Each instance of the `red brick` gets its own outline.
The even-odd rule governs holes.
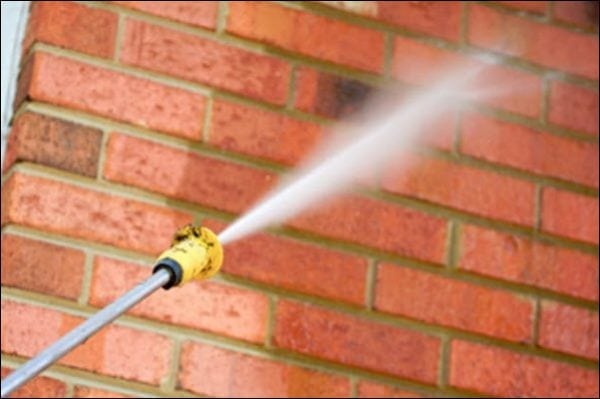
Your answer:
[[[591,29],[595,28],[597,31],[598,25],[598,3],[594,1],[564,1],[562,2],[554,2],[553,6],[553,18],[557,20],[580,26],[581,27]]]
[[[293,165],[299,162],[318,142],[322,135],[322,128],[316,124],[297,120],[281,115],[272,112],[222,101],[216,101],[213,106],[211,128],[208,143],[227,150],[260,157],[289,165]]]
[[[597,397],[599,393],[598,380],[598,372],[550,360],[512,352],[503,349],[491,347],[460,341],[453,341],[451,345],[450,378],[450,386],[467,389],[502,397]]]
[[[375,31],[352,25],[339,21],[283,7],[265,2],[257,2],[251,3],[234,1],[229,3],[229,12],[227,24],[227,31],[236,35],[265,42],[294,52],[298,52],[309,56],[372,72],[381,72],[383,68],[384,41],[382,32]]]
[[[598,135],[599,115],[599,107],[598,92],[590,90],[577,86],[566,83],[558,82],[553,82],[550,87],[549,108],[549,113],[548,118],[550,122],[555,124],[597,136]]]
[[[534,185],[529,182],[519,180],[506,176],[452,163],[448,161],[421,156],[406,154],[402,162],[409,162],[414,166],[409,168],[403,167],[399,168],[394,165],[382,176],[382,188],[387,191],[437,203],[481,216],[492,218],[523,225],[532,225],[534,217]]]
[[[421,397],[421,395],[411,392],[399,389],[389,386],[366,381],[360,381],[358,384],[358,397],[361,398],[414,398]]]
[[[389,264],[383,264],[378,267],[375,304],[377,310],[400,315],[419,320],[492,336],[512,341],[527,342],[531,340],[533,308],[533,301],[512,294],[438,276]]]
[[[598,177],[598,144],[573,140],[534,130],[528,128],[470,113],[463,114],[460,150],[468,155],[544,175],[548,175],[570,181],[577,182],[598,188]]]
[[[554,302],[542,301],[539,331],[539,344],[544,347],[559,351],[593,359],[598,360],[599,342],[599,323],[598,312],[584,309],[577,308],[561,304]]]
[[[186,342],[182,347],[179,383],[184,389],[210,396],[227,397],[348,397],[350,393],[350,385],[348,379],[295,366],[289,365],[266,359],[243,354],[198,343]]]
[[[169,369],[171,342],[163,336],[119,326],[111,325],[98,332],[63,358],[57,363],[111,376],[158,385]],[[41,351],[68,332],[82,321],[81,319],[53,310],[2,300],[1,336],[2,348],[4,353],[30,357]]]
[[[517,9],[539,14],[545,14],[547,9],[547,1],[498,1],[498,3],[511,8]]]
[[[184,213],[106,194],[43,178],[16,173],[2,187],[2,225],[9,223],[18,224],[50,232],[138,251],[154,255],[170,246],[173,232],[182,226],[192,221],[191,215]]]
[[[113,57],[115,47],[118,17],[115,13],[99,9],[91,8],[84,5],[71,2],[57,1],[33,2],[29,19],[29,21],[23,45],[24,52],[35,42],[42,42],[97,56],[106,58]]]
[[[598,301],[598,257],[572,250],[544,244],[515,236],[469,225],[461,227],[460,244],[460,256],[459,267],[465,270],[497,278],[524,284],[532,285],[589,300]]]
[[[463,71],[479,71],[469,82],[465,89],[466,98],[494,107],[532,117],[537,117],[540,111],[541,93],[541,81],[537,76],[504,66],[485,63],[453,52],[421,43],[408,38],[396,37],[395,42],[393,64],[394,76],[403,82],[420,85],[428,85],[440,79],[447,77],[450,70]]]
[[[39,377],[35,377],[18,389],[13,392],[10,396],[12,398],[64,398],[66,394],[66,383],[47,377],[41,376]],[[15,370],[3,367],[1,369],[1,377],[4,378]]]
[[[534,22],[512,15],[506,14],[485,6],[470,4],[469,19],[468,39],[471,44],[512,56],[522,58],[547,67],[559,69],[593,79],[598,79],[598,37],[582,34],[545,24]]]
[[[268,300],[265,295],[244,289],[228,286],[219,283],[194,281],[175,289],[158,291],[132,309],[129,314],[156,319],[169,324],[174,324],[260,343],[264,341],[268,309]],[[138,283],[150,276],[151,272],[150,268],[98,256],[95,260],[90,293],[90,304],[100,308],[109,304],[129,290]]]
[[[321,204],[318,208],[310,210],[295,218],[289,223],[292,227],[317,233],[331,238],[335,238],[407,256],[439,263],[443,262],[445,250],[446,222],[442,219],[411,210],[378,200],[356,196],[346,196],[332,202]]]
[[[598,198],[584,196],[548,187],[542,191],[541,229],[547,232],[597,244],[599,243],[599,227]]]
[[[255,98],[278,104],[285,104],[290,72],[290,67],[288,63],[272,57],[258,54],[195,36],[142,22],[129,19],[126,25],[120,58],[122,62],[196,82],[209,85]]]
[[[212,1],[192,2],[186,1],[113,1],[113,3],[136,10],[148,13],[199,27],[214,29],[216,25],[216,21],[218,6],[218,1]]]
[[[436,382],[440,344],[438,339],[413,331],[405,330],[382,324],[362,320],[339,313],[288,301],[278,302],[274,342],[276,346],[331,361],[428,383]]]
[[[102,136],[102,131],[62,120],[33,113],[27,112],[18,116],[13,124],[7,147],[6,160],[4,166],[6,171],[14,163],[23,161],[36,163],[92,177],[96,176]]]
[[[117,393],[113,391],[110,391],[92,388],[81,386],[75,386],[74,391],[73,397],[76,398],[126,398],[130,396]]]
[[[118,134],[112,134],[108,143],[104,174],[107,179],[157,192],[171,197],[204,205],[231,212],[240,212],[246,209],[266,193],[275,181],[275,175],[260,170],[194,154],[189,152],[168,147],[149,141]]]
[[[85,256],[82,251],[62,247],[13,235],[2,234],[1,265],[1,280],[3,286],[9,286],[31,291],[73,299],[77,299],[80,295],[83,277],[83,271]]]
[[[323,248],[265,234],[257,234],[245,240],[241,240],[227,246],[227,251],[222,268],[223,272],[260,282],[275,285],[286,289],[358,304],[364,303],[365,282],[367,269],[367,261],[363,258]],[[221,231],[226,224],[210,220],[202,223],[215,231]]]
[[[162,85],[154,82],[44,53],[35,53],[32,62],[32,71],[30,81],[23,84],[27,94],[31,99],[90,113],[183,137],[193,139],[200,139],[205,97],[181,89]]]

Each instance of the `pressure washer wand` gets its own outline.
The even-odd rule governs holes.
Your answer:
[[[40,373],[113,320],[161,287],[168,289],[182,284],[193,279],[206,279],[216,274],[222,264],[223,256],[222,248],[215,234],[206,228],[188,225],[176,232],[172,247],[159,256],[151,276],[71,331],[23,365],[1,382],[1,397],[5,398],[22,385]]]

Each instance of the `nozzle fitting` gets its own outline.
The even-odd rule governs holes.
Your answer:
[[[166,269],[171,275],[169,282],[162,287],[166,289],[186,283],[193,279],[200,280],[210,278],[219,271],[223,261],[223,252],[222,247],[217,237],[212,231],[205,227],[187,225],[180,229],[176,232],[171,247],[159,256],[153,269],[154,273],[162,269]]]

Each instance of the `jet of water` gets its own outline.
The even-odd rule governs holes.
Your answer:
[[[233,223],[218,236],[223,245],[232,242],[266,227],[283,222],[321,200],[348,188],[365,170],[373,170],[386,164],[394,158],[395,165],[403,151],[410,149],[415,143],[423,139],[423,127],[455,106],[457,102],[470,98],[469,84],[482,68],[472,68],[455,71],[420,93],[409,98],[399,101],[398,95],[381,97],[374,101],[350,123],[340,124],[332,133],[332,138],[317,149],[309,159],[252,209]]]

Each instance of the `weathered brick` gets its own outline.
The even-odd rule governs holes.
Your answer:
[[[474,226],[469,225],[460,227],[460,254],[459,267],[473,272],[506,280],[553,290],[561,293],[594,301],[598,301],[598,258],[577,251],[539,243],[534,241]]]
[[[186,342],[182,347],[179,380],[179,384],[185,389],[209,396],[232,397],[348,397],[350,393],[350,385],[348,379],[266,359],[243,354],[198,343]]]
[[[143,79],[49,54],[36,52],[30,62],[30,74],[25,73],[20,84],[21,93],[17,93],[17,102],[27,96],[33,100],[45,102],[94,114],[124,122],[130,123],[190,139],[199,139],[201,135],[204,100],[203,96],[181,89],[167,86]]]
[[[498,348],[460,341],[453,341],[451,345],[450,378],[450,385],[456,387],[503,397],[597,397],[599,393],[598,372],[559,362],[513,352]]]
[[[2,225],[12,223],[78,238],[138,251],[154,255],[159,253],[170,245],[173,232],[182,226],[192,221],[192,215],[110,195],[43,178],[16,173],[2,187]]]
[[[268,299],[264,294],[213,282],[195,281],[175,289],[158,291],[131,309],[130,314],[156,319],[171,324],[175,324],[259,343],[264,341],[268,308]],[[151,274],[151,268],[97,256],[95,260],[90,293],[90,304],[102,308],[115,300]]]
[[[598,135],[599,115],[599,101],[598,92],[590,90],[571,84],[560,82],[552,82],[550,89],[548,118],[550,122],[555,124],[597,136]]]
[[[443,262],[445,250],[446,222],[442,219],[378,200],[353,195],[349,195],[321,205],[306,212],[290,221],[290,226],[322,235],[392,252],[403,255],[439,263]]]
[[[367,261],[363,258],[283,238],[261,233],[257,234],[246,240],[241,240],[227,246],[227,251],[222,268],[223,272],[256,281],[278,286],[286,289],[358,304],[363,304],[366,281]],[[226,224],[212,220],[202,222],[214,231],[221,231]]]
[[[218,1],[204,1],[200,2],[178,1],[113,1],[113,3],[129,8],[184,23],[205,28],[215,29],[216,21],[218,5]]]
[[[90,7],[72,2],[59,1],[32,2],[28,25],[23,43],[23,50],[27,51],[34,42],[42,42],[97,56],[108,58],[113,56],[115,47],[118,17],[115,13]]]
[[[595,311],[577,308],[555,302],[543,301],[541,308],[539,331],[539,344],[544,347],[559,351],[593,359],[598,360],[599,342],[599,321],[598,312]]]
[[[490,172],[452,163],[448,161],[420,156],[407,154],[403,158],[403,162],[409,162],[413,167],[407,168],[403,166],[399,168],[394,165],[382,176],[382,188],[387,191],[433,202],[478,215],[502,220],[523,225],[532,225],[534,218],[534,195],[535,189],[532,183]]]
[[[317,124],[297,120],[268,111],[223,101],[216,101],[213,105],[211,128],[208,143],[227,150],[260,157],[289,165],[297,164],[319,141],[322,135],[322,128]]]
[[[553,19],[565,22],[589,29],[598,29],[598,2],[594,1],[566,1],[562,2],[554,2],[553,7]]]
[[[97,333],[57,362],[61,364],[115,377],[158,385],[168,372],[171,347],[171,342],[166,338],[156,334],[114,325],[111,325]],[[54,310],[2,300],[1,337],[2,349],[4,353],[28,357],[35,355],[61,337],[81,322],[81,319]]]
[[[184,200],[232,212],[240,212],[246,209],[266,193],[276,180],[273,174],[260,170],[194,154],[189,152],[168,147],[149,141],[119,134],[112,134],[108,143],[104,174],[107,179],[122,183],[139,187],[163,194],[173,198]]]
[[[465,98],[494,107],[532,117],[537,117],[540,111],[541,91],[541,81],[537,76],[504,66],[486,63],[460,55],[454,52],[418,42],[408,38],[396,37],[395,42],[393,60],[393,73],[396,78],[407,83],[421,85],[428,85],[440,79],[449,77],[448,70],[454,70],[463,72],[472,71],[478,71],[469,81],[464,90]]]
[[[547,67],[560,69],[572,73],[593,79],[598,79],[598,37],[582,34],[545,24],[534,22],[517,16],[506,14],[483,5],[469,4],[469,20],[468,39],[471,44],[512,56],[522,58]]]
[[[358,384],[358,397],[361,398],[416,398],[421,397],[421,395],[411,392],[403,390],[386,385],[379,384],[367,381],[360,381]]]
[[[397,328],[382,324],[361,320],[353,317],[307,305],[286,301],[279,301],[277,308],[276,325],[274,335],[274,342],[276,346],[347,365],[430,383],[436,382],[440,344],[438,339],[416,332]]]
[[[13,124],[8,143],[4,167],[6,171],[13,164],[20,161],[32,162],[88,176],[96,176],[102,136],[102,131],[74,123],[34,113],[27,112],[18,116]]]
[[[538,14],[545,14],[547,9],[547,1],[500,1],[496,2],[505,6],[519,10],[522,10]]]
[[[139,21],[129,19],[126,24],[120,59],[124,63],[179,77],[196,82],[213,86],[277,104],[283,104],[286,100],[290,71],[289,64],[279,59],[251,52],[195,36]]]
[[[66,394],[66,385],[64,382],[51,378],[43,376],[35,377],[13,392],[10,396],[12,398],[64,398]],[[14,371],[13,369],[2,367],[1,370],[1,377],[3,379]]]
[[[75,386],[73,396],[75,398],[126,398],[131,396],[118,393],[111,391],[93,388],[81,386]]]
[[[599,240],[599,215],[598,198],[589,197],[548,187],[543,189],[542,194],[541,229],[547,232],[568,237],[574,239],[598,244]]]
[[[54,295],[70,299],[77,299],[81,291],[85,256],[82,251],[59,246],[9,234],[3,234],[1,240],[1,280],[3,286],[9,286],[50,295]]]
[[[460,147],[461,152],[475,157],[544,175],[548,175],[570,181],[577,182],[598,188],[599,179],[598,144],[573,140],[486,117],[472,113],[463,114]]]
[[[383,67],[383,60],[384,40],[381,32],[364,28],[335,20],[265,2],[258,2],[250,3],[238,1],[228,2],[229,12],[227,23],[227,31],[236,35],[260,41],[317,58],[372,72],[381,72]]]
[[[533,305],[533,301],[509,293],[446,278],[390,264],[381,264],[378,268],[375,302],[374,306],[377,310],[400,315],[419,320],[492,336],[512,341],[527,342],[531,340]]]

